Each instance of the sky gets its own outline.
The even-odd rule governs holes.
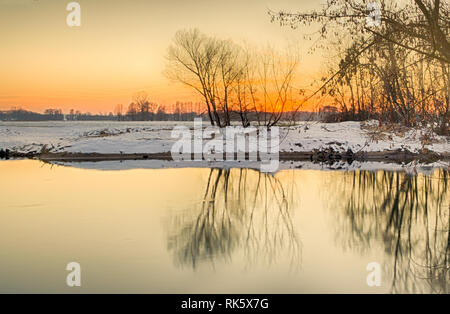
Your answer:
[[[176,31],[188,28],[197,28],[204,33],[226,39],[258,45],[270,44],[280,48],[290,42],[296,42],[300,50],[301,60],[299,73],[304,82],[312,80],[320,69],[320,58],[307,53],[313,42],[303,40],[303,35],[309,33],[302,29],[293,30],[271,22],[267,13],[268,9],[302,11],[320,7],[321,0],[312,1],[302,0],[167,0],[163,1],[147,0],[77,0],[81,8],[81,27],[69,27],[65,21],[69,12],[66,7],[70,0],[0,0],[0,111],[16,107],[41,112],[47,108],[60,108],[66,113],[72,108],[83,112],[104,113],[113,111],[116,104],[128,105],[134,92],[145,90],[153,102],[167,104],[177,101],[196,101],[201,99],[194,92],[178,84],[169,81],[163,74],[167,49]]]

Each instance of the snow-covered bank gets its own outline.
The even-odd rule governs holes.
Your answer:
[[[177,139],[171,136],[173,128],[179,125],[183,125],[193,129],[193,122],[68,122],[0,122],[0,148],[22,153],[39,153],[45,146],[45,151],[52,153],[68,152],[75,153],[99,153],[103,154],[136,153],[157,153],[168,152]],[[450,149],[450,138],[437,135],[428,130],[399,127],[380,127],[376,121],[361,123],[352,121],[336,123],[300,122],[294,126],[280,128],[280,152],[308,152],[318,149],[332,148],[334,151],[343,152],[349,149],[353,152],[372,152],[388,150],[404,150],[416,153],[424,149],[438,153],[448,153]],[[204,122],[202,127],[208,127],[208,123]]]
[[[22,153],[39,152],[45,145],[48,152],[79,152],[88,153],[92,152],[105,153],[143,153],[169,151],[173,141],[170,136],[172,128],[178,125],[192,125],[192,123],[148,122],[91,122],[48,121],[44,122],[0,122],[0,148],[5,148]]]

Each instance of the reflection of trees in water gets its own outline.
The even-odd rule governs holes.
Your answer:
[[[181,265],[191,265],[195,269],[200,262],[208,260],[213,264],[218,260],[231,260],[231,254],[241,249],[248,262],[252,264],[259,262],[273,263],[285,253],[293,266],[298,266],[300,258],[300,243],[293,226],[291,214],[293,190],[287,190],[279,180],[271,175],[248,169],[235,169],[229,170],[211,169],[208,178],[202,203],[194,208],[173,216],[170,221],[168,247],[174,254],[176,262]]]
[[[450,264],[449,260],[450,232],[449,225],[450,221],[449,208],[450,195],[448,187],[449,170],[440,170],[431,176],[413,176],[402,173],[397,173],[385,171],[373,172],[361,171],[346,175],[344,187],[345,198],[344,213],[337,212],[337,219],[341,221],[337,225],[337,232],[341,243],[347,248],[363,250],[369,250],[371,246],[381,245],[387,254],[393,261],[388,270],[392,278],[392,292],[419,292],[423,291],[449,293]]]

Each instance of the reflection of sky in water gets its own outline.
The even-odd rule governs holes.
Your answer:
[[[448,291],[449,195],[445,171],[436,171],[433,176],[411,176],[390,172],[339,172],[292,170],[281,171],[274,176],[262,174],[254,170],[182,169],[99,171],[45,165],[36,161],[8,161],[0,163],[0,283],[0,292],[185,292],[234,293],[361,292]],[[65,265],[71,261],[80,262],[82,269],[82,288],[68,288],[65,284]],[[366,265],[374,260],[383,266],[382,286],[374,289],[366,285]]]

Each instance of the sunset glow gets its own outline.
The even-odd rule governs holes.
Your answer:
[[[47,108],[61,108],[66,114],[71,108],[85,112],[111,112],[116,104],[128,105],[131,101],[131,95],[140,90],[148,91],[151,101],[161,104],[169,104],[176,101],[201,101],[198,95],[183,86],[170,82],[163,74],[166,51],[175,32],[179,29],[196,27],[204,32],[241,43],[245,41],[257,45],[271,44],[278,47],[289,41],[302,41],[303,32],[280,27],[275,23],[271,23],[267,13],[268,9],[303,9],[314,6],[305,1],[290,1],[256,0],[243,2],[235,0],[226,2],[212,1],[181,1],[177,0],[168,2],[138,0],[134,1],[80,0],[82,27],[68,27],[65,22],[67,14],[66,1],[44,0],[0,0],[0,37],[2,42],[0,50],[0,66],[2,73],[0,80],[0,111],[18,107],[29,110],[42,111]],[[312,79],[321,67],[314,58],[306,53],[311,43],[306,41],[300,45],[302,79],[306,82]]]

